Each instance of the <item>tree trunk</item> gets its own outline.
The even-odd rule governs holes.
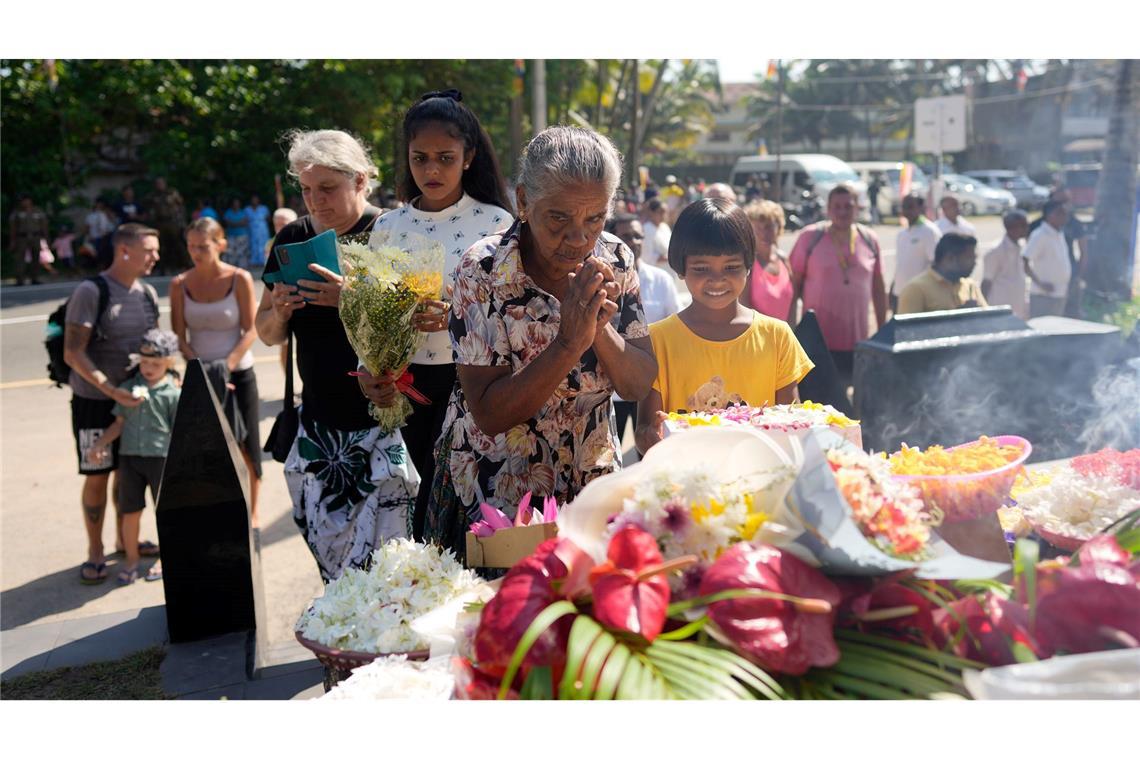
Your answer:
[[[623,62],[614,96],[614,102],[610,116],[609,135],[613,140],[616,136],[621,112],[619,105],[619,100],[622,96],[626,81],[626,77],[631,63],[636,63],[626,58]]]
[[[663,59],[659,65],[654,82],[642,108],[640,116],[637,122],[638,127],[634,131],[635,136],[631,153],[635,156],[639,155],[643,146],[645,137],[649,130],[655,105],[663,84],[664,76],[668,67],[669,59]]]
[[[603,103],[605,88],[608,82],[608,61],[605,59],[596,59],[597,77],[596,83],[597,91],[596,105],[592,117],[592,122],[595,129],[599,129],[603,121]]]
[[[1116,87],[1101,175],[1097,186],[1096,233],[1090,242],[1085,277],[1092,296],[1112,300],[1130,300],[1132,296],[1131,276],[1135,255],[1132,238],[1137,188],[1137,161],[1140,156],[1140,99],[1137,92],[1140,73],[1136,60],[1124,59],[1119,62]]]

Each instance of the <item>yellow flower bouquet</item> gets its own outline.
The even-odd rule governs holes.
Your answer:
[[[345,279],[340,302],[339,312],[348,340],[369,373],[378,376],[388,371],[401,375],[396,386],[401,392],[395,406],[383,408],[370,404],[369,411],[384,433],[389,433],[402,425],[412,411],[408,396],[426,401],[411,385],[412,378],[405,373],[408,363],[424,339],[424,334],[414,327],[412,319],[424,299],[441,298],[444,260],[443,246],[420,235],[401,236],[397,243],[386,232],[378,231],[368,235],[347,236],[338,239],[338,261]]]

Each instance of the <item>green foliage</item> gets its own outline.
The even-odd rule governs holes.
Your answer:
[[[1123,302],[1100,296],[1087,290],[1084,295],[1083,308],[1088,320],[1115,325],[1121,329],[1122,334],[1126,339],[1135,330],[1140,319],[1140,293],[1136,294],[1130,301]]]
[[[827,669],[812,668],[803,676],[781,678],[782,685],[797,699],[929,699],[966,698],[966,692],[961,678],[963,669],[981,668],[980,664],[930,649],[881,636],[836,628],[835,635],[840,651],[840,661]]]
[[[671,641],[662,636],[649,645],[638,637],[617,637],[588,615],[580,614],[571,602],[563,600],[552,604],[537,616],[520,639],[500,686],[499,698],[505,697],[531,647],[557,620],[570,614],[574,619],[569,632],[564,673],[557,687],[558,699],[608,700],[613,699],[781,699],[785,697],[782,687],[764,671],[739,655],[714,645],[701,645],[688,641]],[[529,673],[519,694],[523,698],[551,698],[554,692],[548,668],[536,668]]]

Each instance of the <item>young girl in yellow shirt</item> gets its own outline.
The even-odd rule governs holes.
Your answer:
[[[638,406],[636,443],[642,454],[662,438],[665,413],[683,410],[700,411],[742,402],[754,406],[791,403],[796,399],[796,384],[814,368],[786,321],[770,318],[738,303],[745,286],[754,245],[754,234],[747,216],[738,205],[723,199],[705,199],[689,205],[678,218],[668,249],[669,266],[684,280],[692,297],[691,305],[679,313],[650,326],[650,337],[660,370],[649,394]]]

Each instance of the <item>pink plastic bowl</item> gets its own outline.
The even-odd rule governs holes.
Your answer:
[[[977,473],[958,475],[893,475],[896,480],[912,484],[920,490],[924,502],[928,509],[937,507],[944,514],[944,522],[951,523],[975,519],[996,512],[1006,501],[1022,465],[1032,452],[1032,446],[1028,440],[1017,436],[989,436],[1001,446],[1014,445],[1021,447],[1022,453],[1013,461],[999,468]],[[974,441],[947,449],[952,450],[975,444]]]

